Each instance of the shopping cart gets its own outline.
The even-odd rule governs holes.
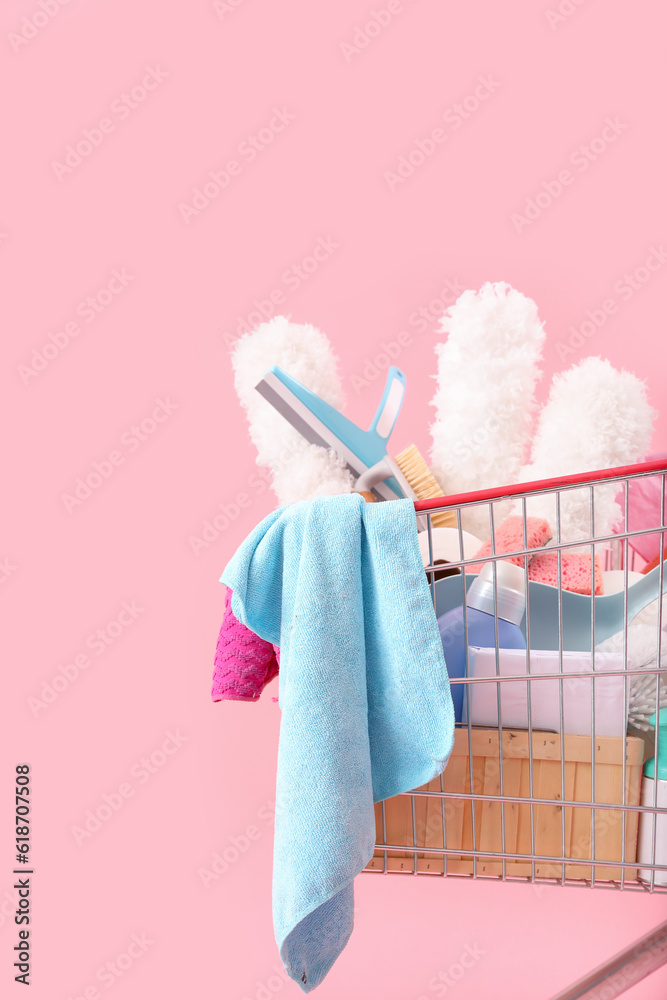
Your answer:
[[[437,615],[462,604],[466,642],[466,675],[450,683],[464,685],[464,722],[456,726],[453,750],[443,775],[424,786],[376,805],[377,844],[366,872],[467,878],[667,893],[667,844],[661,841],[667,818],[667,805],[658,800],[659,781],[653,781],[653,794],[641,804],[643,763],[659,751],[659,729],[648,725],[647,717],[667,704],[667,631],[667,597],[663,609],[664,561],[640,580],[646,606],[635,620],[637,574],[645,564],[632,545],[641,534],[654,536],[662,554],[667,544],[665,517],[666,464],[662,461],[414,503],[417,512],[426,516],[429,562],[426,570]],[[479,653],[469,647],[466,603],[463,598],[480,565],[464,548],[465,514],[473,508],[487,510],[491,550],[487,563],[510,558],[524,569],[526,597],[524,670],[508,674],[504,654],[496,641],[495,656],[486,654],[487,671],[476,671]],[[562,998],[616,996],[667,959],[667,923],[564,994]],[[557,554],[557,586],[546,588],[530,580],[529,561],[537,552],[528,546],[527,520],[536,497],[548,499],[553,510],[551,551]],[[615,570],[620,589],[613,600],[575,596],[562,588],[561,567],[567,551],[590,553],[590,569]],[[445,509],[455,514],[462,558],[443,567],[434,563],[432,515]],[[647,476],[660,489],[654,524],[633,530],[633,484]],[[561,510],[574,497],[585,501],[590,531],[575,542],[563,537]],[[624,515],[623,529],[613,534],[596,533],[596,511],[618,492]],[[522,517],[523,541],[513,552],[497,552],[497,527],[508,512]],[[635,621],[654,636],[655,657],[649,663],[634,662]],[[595,647],[608,639],[617,651],[603,657]],[[616,977],[619,992],[609,992],[612,975]],[[549,656],[536,656],[547,645]],[[545,674],[542,660],[553,665]]]

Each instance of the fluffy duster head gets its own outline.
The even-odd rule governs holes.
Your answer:
[[[430,404],[436,407],[437,416],[432,428],[431,469],[445,494],[488,488],[515,482],[526,453],[531,427],[535,385],[541,373],[538,367],[545,337],[536,304],[506,283],[485,283],[478,292],[467,289],[446,312],[441,323],[442,331],[448,334],[447,340],[435,346],[438,359],[437,390]],[[489,511],[486,505],[463,511],[463,528],[483,538],[489,536]],[[495,523],[500,523],[510,506],[505,501],[494,510]]]
[[[257,464],[271,468],[274,490],[280,505],[320,495],[348,493],[353,490],[353,480],[344,463],[332,451],[310,444],[254,388],[271,366],[277,365],[331,405],[342,411],[344,399],[338,372],[338,361],[326,336],[311,325],[291,323],[286,317],[278,316],[262,324],[250,334],[242,336],[232,351],[235,389],[248,416],[251,438],[257,449]]]
[[[649,449],[655,412],[648,403],[645,384],[630,372],[615,370],[608,360],[590,356],[567,371],[554,377],[548,401],[542,410],[533,444],[531,463],[522,468],[519,481],[523,482],[617,467],[638,462]],[[561,492],[560,498],[561,542],[574,542],[591,537],[590,508],[590,490],[586,489]],[[596,536],[610,534],[623,515],[616,498],[618,483],[594,487],[594,530]],[[546,518],[552,526],[556,542],[556,506],[555,493],[527,501],[530,515]]]

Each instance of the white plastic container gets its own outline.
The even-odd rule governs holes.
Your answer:
[[[542,650],[530,649],[530,672],[532,676],[559,674],[562,668],[563,679],[493,682],[494,678],[528,675],[528,656],[525,649],[482,649],[469,646],[470,677],[489,677],[492,682],[470,685],[471,725],[498,727],[498,688],[500,688],[500,701],[503,727],[527,728],[529,696],[531,705],[531,721],[533,729],[560,732],[561,724],[560,710],[562,705],[565,734],[590,735],[593,691],[592,654],[588,652]],[[628,707],[625,695],[624,662],[622,653],[595,651],[595,669],[610,673],[595,680],[595,731],[598,736],[623,738],[627,729]],[[568,673],[588,673],[591,677],[567,677]],[[464,711],[463,722],[468,720]]]

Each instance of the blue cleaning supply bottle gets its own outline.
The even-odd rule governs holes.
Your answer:
[[[525,612],[525,574],[522,568],[501,559],[495,565],[491,562],[486,563],[467,591],[466,601],[467,611],[467,646],[496,647],[496,628],[494,588],[497,592],[498,642],[499,648],[526,649],[526,641],[519,626]],[[440,616],[438,622],[449,679],[466,677],[466,641],[463,606],[459,606]],[[456,722],[461,724],[462,718],[466,685],[456,683],[451,689]]]

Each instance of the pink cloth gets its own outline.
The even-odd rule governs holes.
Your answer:
[[[279,672],[279,648],[259,637],[239,621],[234,614],[231,606],[232,590],[227,588],[224,615],[217,643],[214,664],[213,684],[211,693],[213,701],[228,700],[257,701],[264,687]]]
[[[662,497],[662,479],[660,473],[644,477],[630,480],[628,490],[628,531],[636,531],[659,527],[661,520],[661,500],[667,524],[667,497]],[[658,532],[629,538],[628,543],[647,563],[654,559],[660,552],[665,544]],[[645,461],[667,460],[667,452],[660,452],[647,455]],[[625,510],[624,489],[616,497],[623,511]],[[617,530],[624,530],[622,524]]]

